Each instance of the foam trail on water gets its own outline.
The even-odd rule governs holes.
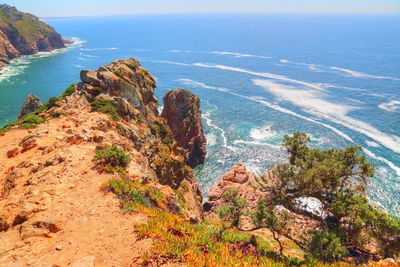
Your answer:
[[[280,63],[296,65],[305,66],[310,70],[316,72],[323,72],[322,67],[322,66],[315,64],[305,63],[295,62],[284,59],[283,59],[279,61]]]
[[[375,142],[371,141],[367,141],[369,140],[365,141],[366,144],[371,147],[380,147],[380,145]]]
[[[332,103],[324,100],[320,94],[314,90],[307,89],[299,90],[291,86],[279,84],[268,80],[263,80],[255,79],[252,83],[265,89],[280,99],[291,102],[293,104],[300,107],[303,111],[318,117],[344,126],[350,129],[363,134],[367,136],[386,147],[395,152],[400,154],[400,137],[394,135],[386,134],[375,128],[369,124],[351,117],[346,114],[356,108],[340,104]]]
[[[225,55],[229,55],[233,56],[237,58],[245,57],[256,58],[267,59],[271,59],[272,57],[256,55],[249,54],[245,54],[234,52],[216,51],[210,53],[213,53],[211,54]]]
[[[267,143],[256,141],[252,141],[238,140],[234,140],[233,143],[236,144],[242,144],[251,145],[262,146],[266,146],[276,149],[280,150],[281,148],[280,146],[274,145]]]
[[[377,160],[385,163],[386,164],[396,172],[399,177],[400,177],[400,168],[395,165],[395,164],[388,160],[382,157],[380,157],[376,155],[372,152],[369,150],[365,148],[363,148],[363,150],[368,156]]]
[[[82,51],[89,51],[104,50],[116,50],[119,48],[115,48],[114,47],[110,48],[81,48]]]
[[[350,137],[341,131],[328,124],[309,118],[299,114],[271,103],[265,100],[255,97],[250,97],[235,93],[226,88],[210,86],[200,82],[195,81],[188,79],[179,79],[177,80],[187,85],[195,86],[227,93],[232,95],[253,101],[280,112],[288,114],[316,124],[322,125],[322,126],[331,130],[337,134],[350,142],[355,142]]]
[[[190,53],[193,51],[189,50],[169,50],[166,52],[173,53]]]
[[[381,109],[390,112],[395,112],[395,111],[400,109],[400,101],[394,100],[391,101],[387,103],[383,103],[377,106]]]
[[[236,150],[236,148],[228,145],[227,139],[225,133],[225,131],[221,128],[214,124],[211,118],[210,117],[210,112],[206,112],[206,113],[202,115],[203,119],[205,120],[207,125],[215,129],[221,133],[221,137],[223,140],[223,146],[233,151],[234,153]]]
[[[356,71],[351,70],[343,68],[335,67],[330,67],[331,70],[333,70],[341,72],[346,74],[346,76],[348,76],[358,78],[366,78],[381,79],[396,80],[400,80],[400,78],[395,78],[383,76],[379,76],[375,75],[367,74]]]
[[[298,80],[292,79],[286,76],[269,73],[262,73],[248,70],[240,68],[221,65],[217,65],[200,63],[194,63],[193,66],[201,67],[206,68],[212,68],[231,71],[244,73],[256,76],[260,76],[261,77],[274,79],[278,80],[297,84],[310,87],[316,90],[325,91],[325,89],[319,85],[318,84],[310,83]]]

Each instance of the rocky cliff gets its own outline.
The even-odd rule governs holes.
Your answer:
[[[190,92],[183,89],[176,89],[171,91],[164,96],[164,106],[162,116],[166,119],[169,126],[173,133],[175,139],[179,145],[186,149],[187,159],[187,164],[193,168],[204,162],[206,155],[206,140],[203,133],[203,128],[201,120],[200,99]]]
[[[145,207],[153,207],[179,215],[193,222],[202,220],[201,194],[191,168],[186,165],[186,152],[176,141],[164,118],[159,116],[157,110],[157,100],[154,96],[155,83],[153,77],[134,59],[117,60],[95,71],[85,70],[81,72],[81,82],[70,86],[60,97],[52,98],[37,110],[4,127],[0,136],[0,241],[0,267],[12,263],[18,266],[95,266],[127,266],[131,266],[132,261],[151,248],[151,240],[139,238],[133,231],[133,225],[145,222],[149,218],[145,211],[133,211],[124,205],[138,201]],[[100,166],[94,157],[105,151],[111,151],[113,147],[118,148],[108,156],[114,159],[122,155],[127,159],[126,165],[114,169],[112,165]],[[116,189],[115,184],[126,183],[130,189],[123,193]],[[119,194],[120,202],[111,192]]]
[[[2,4],[0,7],[0,67],[8,64],[11,59],[25,55],[31,55],[43,51],[51,51],[51,50],[65,47],[64,41],[58,33],[50,26],[43,22],[36,16],[18,11],[15,7],[10,6],[6,4]]]

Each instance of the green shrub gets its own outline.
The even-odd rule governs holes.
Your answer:
[[[322,232],[315,232],[313,235],[308,247],[309,251],[313,257],[321,260],[327,262],[333,262],[343,258],[349,254],[349,252],[346,247],[341,244],[341,239],[331,232],[326,231]]]
[[[60,112],[52,112],[50,115],[51,118],[57,118],[65,114],[66,113]]]
[[[91,103],[91,108],[92,106],[93,111],[95,111],[107,114],[111,116],[114,120],[118,120],[121,118],[120,117],[116,109],[116,104],[114,100],[104,99],[98,99]]]
[[[60,99],[62,99],[66,98],[66,97],[71,95],[75,92],[75,88],[76,84],[72,84],[60,95]]]
[[[116,171],[120,172],[124,170],[124,169],[128,164],[131,160],[131,159],[124,151],[117,148],[116,145],[112,145],[114,146],[101,150],[96,150],[96,155],[94,156],[93,161],[97,162],[102,166],[104,171],[112,173]]]
[[[123,77],[124,75],[124,74],[123,70],[117,70],[113,72],[115,73],[114,74],[118,76],[119,77]]]

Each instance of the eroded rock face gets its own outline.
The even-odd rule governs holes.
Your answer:
[[[244,198],[248,203],[250,209],[254,209],[257,205],[258,201],[263,198],[267,198],[270,194],[255,189],[256,181],[255,176],[249,171],[246,168],[243,164],[240,163],[234,166],[233,166],[231,170],[222,177],[212,188],[209,194],[209,201],[203,205],[205,212],[211,212],[222,205],[224,205],[223,201],[222,196],[226,191],[231,190],[237,190],[240,197]]]
[[[206,140],[203,132],[203,128],[201,118],[200,102],[199,98],[190,92],[184,89],[176,89],[171,91],[164,96],[164,109],[163,107],[162,117],[166,119],[168,124],[174,135],[174,137],[178,144],[187,150],[187,164],[193,168],[203,163],[206,156]]]
[[[39,108],[42,104],[37,96],[33,95],[34,94],[29,94],[26,98],[22,106],[21,111],[19,117],[22,117],[35,111]]]
[[[117,104],[117,108],[120,114],[125,120],[129,121],[133,119],[145,118],[150,121],[154,120],[158,113],[157,108],[158,102],[154,95],[154,91],[156,84],[152,75],[145,70],[136,59],[130,58],[115,61],[94,71],[88,70],[82,70],[80,76],[82,83],[78,83],[78,89],[85,92],[94,100],[100,98],[111,98],[115,100]]]
[[[11,59],[25,55],[29,55],[37,53],[41,51],[49,51],[65,47],[62,37],[50,26],[43,22],[36,16],[18,11],[15,7],[10,6],[6,4],[2,4],[0,7],[0,12],[1,16],[0,21],[0,67],[8,64]]]

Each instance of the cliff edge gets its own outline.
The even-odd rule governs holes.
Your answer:
[[[43,51],[51,51],[55,49],[64,48],[65,46],[63,39],[53,28],[42,21],[37,17],[31,14],[18,11],[16,8],[6,4],[0,4],[0,67],[7,65],[10,60],[25,55],[31,55]]]

